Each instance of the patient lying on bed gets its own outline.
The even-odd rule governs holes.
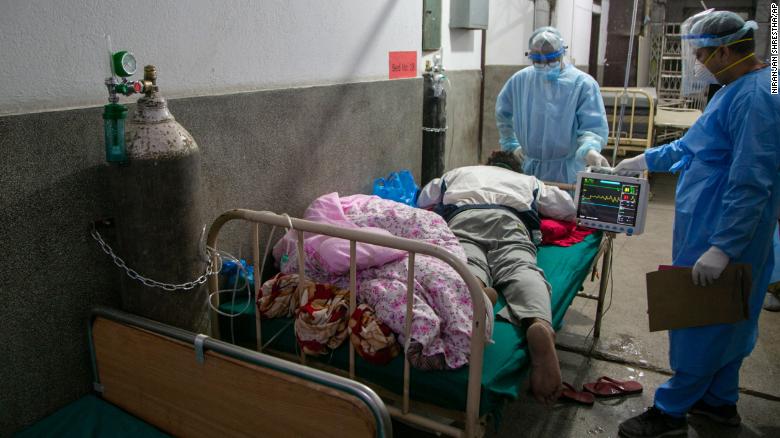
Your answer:
[[[497,315],[525,329],[532,364],[531,377],[531,389],[539,402],[549,405],[557,399],[561,389],[561,376],[555,346],[555,333],[551,324],[551,290],[542,270],[536,265],[536,247],[534,243],[539,237],[539,214],[557,219],[572,220],[576,212],[574,204],[569,194],[555,187],[545,185],[534,177],[519,173],[523,163],[510,152],[495,151],[485,166],[470,166],[454,169],[427,184],[420,193],[417,205],[422,208],[433,208],[443,216],[465,250],[471,272],[482,281],[488,295],[495,294],[494,287],[504,295],[508,305]]]

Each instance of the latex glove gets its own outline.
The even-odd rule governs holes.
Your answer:
[[[513,151],[514,156],[522,163],[524,162],[525,158],[523,150],[521,146],[517,146]]]
[[[619,163],[614,169],[618,175],[627,175],[635,172],[647,170],[647,164],[646,159],[644,153],[637,156],[629,159],[625,159]]]
[[[593,167],[611,168],[610,164],[606,158],[594,149],[589,149],[584,158],[586,165]]]
[[[707,286],[713,283],[721,274],[729,262],[729,256],[715,246],[711,246],[697,261],[694,266],[692,272],[692,279],[694,284],[703,286]]]

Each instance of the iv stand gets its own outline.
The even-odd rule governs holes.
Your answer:
[[[615,141],[611,164],[613,167],[616,165],[617,155],[621,134],[625,109],[627,102],[627,93],[633,50],[633,46],[635,31],[638,6],[638,0],[634,0],[630,35],[627,60],[626,65],[623,90],[621,97],[620,111],[618,120],[617,131],[615,134]]]

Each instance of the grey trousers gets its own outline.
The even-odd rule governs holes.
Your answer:
[[[517,325],[525,318],[539,318],[551,323],[551,288],[544,276],[544,272],[536,265],[536,249],[525,226],[514,214],[502,209],[474,209],[461,212],[451,219],[448,225],[460,241],[465,250],[471,272],[486,285],[494,288],[503,295],[508,304],[497,315]]]

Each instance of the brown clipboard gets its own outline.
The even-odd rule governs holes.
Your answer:
[[[730,264],[713,284],[708,286],[693,285],[691,268],[674,267],[653,272],[646,273],[649,326],[649,331],[654,331],[702,326],[724,323],[734,323],[749,318],[749,299],[752,281],[750,264]]]

